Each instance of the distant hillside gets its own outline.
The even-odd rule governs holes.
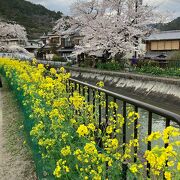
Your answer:
[[[155,25],[155,27],[163,31],[176,30],[180,30],[180,17],[177,18],[170,22],[165,24],[161,24]]]
[[[14,21],[21,25],[22,25],[26,28],[29,38],[37,38],[45,32],[47,33],[47,32],[51,30],[54,24],[54,22],[62,16],[62,13],[60,12],[51,11],[47,9],[41,5],[36,5],[30,2],[23,0],[0,0],[0,19],[3,19],[9,21]]]

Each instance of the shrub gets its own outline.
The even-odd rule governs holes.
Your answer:
[[[180,62],[180,51],[178,51],[174,52],[170,57],[170,60],[179,60]]]
[[[149,60],[143,59],[145,60],[138,60],[137,67],[141,68],[144,67],[159,67],[159,62],[153,60]]]
[[[96,67],[99,69],[108,70],[119,70],[124,69],[124,64],[122,64],[115,62],[109,62],[105,63],[97,63]]]
[[[61,56],[57,56],[59,55],[54,54],[52,60],[55,61],[62,62],[66,62],[66,60]]]
[[[174,76],[180,77],[180,69],[176,68],[178,69],[172,68],[162,68],[158,67],[154,66],[156,67],[148,66],[144,66],[140,68],[138,68],[137,67],[136,72],[144,73],[160,76],[172,76],[176,77]]]

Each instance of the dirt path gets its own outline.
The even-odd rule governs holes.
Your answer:
[[[24,145],[23,133],[22,126],[23,120],[23,116],[19,108],[16,100],[13,94],[9,89],[6,84],[7,83],[3,83],[3,88],[0,88],[0,180],[33,180],[37,179],[35,177],[34,168],[30,151],[27,146],[28,145]]]

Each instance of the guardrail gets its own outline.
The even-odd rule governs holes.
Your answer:
[[[67,89],[68,92],[73,93],[74,91],[78,91],[81,95],[85,96],[86,93],[87,98],[85,99],[89,102],[92,101],[93,105],[93,114],[96,110],[95,107],[98,108],[98,113],[99,127],[103,132],[104,128],[108,125],[108,108],[109,98],[113,99],[113,102],[117,103],[117,99],[123,103],[122,110],[122,114],[125,120],[122,131],[123,141],[124,145],[127,141],[127,121],[126,123],[127,115],[127,107],[129,104],[133,106],[135,112],[138,112],[139,108],[146,110],[148,113],[148,120],[147,118],[148,124],[148,134],[149,136],[152,132],[153,118],[153,114],[156,114],[161,116],[165,118],[165,124],[164,129],[171,125],[172,121],[176,123],[179,128],[180,126],[180,115],[174,113],[160,108],[140,101],[133,99],[129,97],[118,94],[98,87],[72,78],[70,78],[68,82]],[[99,93],[104,93],[105,95],[105,100],[106,104],[105,111],[105,115],[106,121],[102,122],[103,115],[102,114],[102,108],[100,103],[99,102],[98,107],[95,106],[96,100],[96,93],[101,94]],[[137,127],[138,123],[138,119],[134,120],[133,138],[137,140],[138,135],[138,131]],[[125,180],[126,178],[126,173],[127,169],[126,165],[123,165],[124,177]],[[152,148],[151,142],[147,142],[147,150],[151,150]],[[136,155],[138,151],[137,147],[134,147],[134,152]],[[150,177],[150,173],[148,169],[147,172],[147,177]],[[138,158],[134,156],[134,162],[136,162]],[[147,168],[150,169],[150,164],[147,164]],[[125,154],[125,146],[123,146],[123,151]],[[163,144],[166,148],[169,144]],[[72,86],[72,88],[68,88],[68,87]]]

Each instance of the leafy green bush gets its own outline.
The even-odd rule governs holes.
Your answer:
[[[137,70],[135,71],[142,73],[146,73],[159,76],[175,76],[180,77],[180,69],[170,68],[164,68],[149,66],[144,66],[140,68],[135,69]]]
[[[116,62],[108,62],[106,63],[97,63],[97,67],[98,69],[111,70],[120,70],[124,68],[124,65]]]
[[[170,60],[180,60],[180,51],[177,51],[175,52],[171,55]]]
[[[55,54],[54,55],[52,60],[54,61],[65,62],[67,61],[61,56],[59,56]]]
[[[73,65],[73,63],[71,62],[69,62],[65,65],[69,67]]]
[[[141,68],[142,67],[148,67],[146,66],[150,67],[148,66],[155,67],[159,67],[159,62],[152,60],[148,60],[144,59],[146,60],[139,60],[137,64],[137,67]]]

